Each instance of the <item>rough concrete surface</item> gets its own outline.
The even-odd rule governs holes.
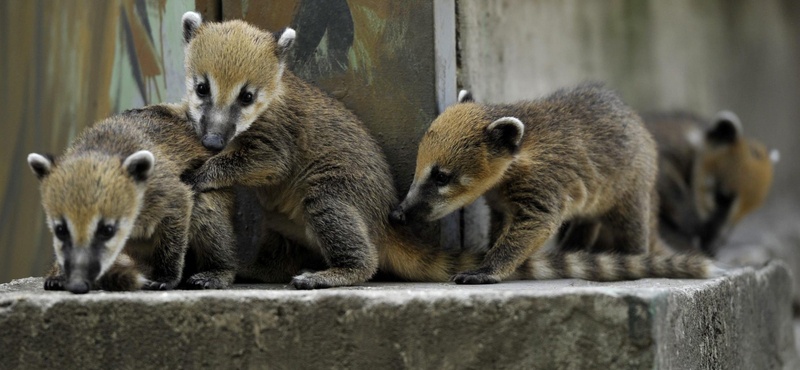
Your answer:
[[[456,286],[452,284],[371,283],[356,287],[304,292],[291,290],[282,285],[241,285],[232,290],[117,293],[97,292],[81,296],[60,292],[44,292],[41,278],[20,279],[0,287],[0,369],[67,368],[98,369],[185,368],[260,368],[283,369],[322,368],[359,369],[398,368],[431,369],[509,368],[544,369],[790,369],[798,367],[790,304],[791,279],[783,263],[772,263],[760,269],[742,268],[723,278],[711,280],[647,280],[613,283],[598,283],[575,280],[511,282],[487,286]]]

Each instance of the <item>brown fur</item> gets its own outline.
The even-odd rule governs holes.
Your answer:
[[[177,106],[159,105],[125,112],[98,123],[82,134],[61,157],[54,161],[48,172],[40,175],[42,202],[51,228],[63,218],[71,222],[69,242],[54,239],[57,254],[62,263],[74,264],[62,248],[78,249],[85,248],[101,255],[91,257],[93,261],[111,258],[116,248],[124,248],[106,273],[87,283],[97,288],[109,290],[172,289],[182,280],[186,250],[191,250],[195,258],[188,262],[197,270],[187,272],[189,286],[204,288],[220,288],[228,285],[233,281],[234,261],[234,242],[232,230],[232,192],[226,191],[194,195],[189,187],[180,181],[180,174],[197,166],[209,157],[210,153],[198,144],[181,108]],[[122,165],[132,153],[147,149],[155,158],[155,164],[149,177],[140,180]],[[94,232],[97,221],[119,220],[114,238],[107,243],[98,242]],[[50,289],[63,288],[70,268],[57,263],[44,287]]]
[[[687,112],[650,113],[644,116],[646,126],[653,134],[659,149],[659,174],[657,186],[661,200],[660,227],[661,233],[671,245],[692,247],[712,256],[736,223],[763,203],[769,190],[773,174],[773,163],[763,144],[738,132],[726,140],[715,139],[713,133],[720,123],[720,117],[713,122]]]
[[[485,195],[492,210],[492,245],[478,268],[454,276],[456,283],[492,283],[508,278],[576,277],[606,280],[652,276],[701,277],[710,275],[713,265],[706,259],[693,256],[676,257],[664,251],[657,234],[657,196],[654,186],[657,169],[655,143],[638,116],[612,92],[596,85],[585,85],[574,89],[562,90],[540,100],[514,104],[490,105],[465,102],[450,107],[433,122],[420,143],[415,176],[410,192],[398,209],[399,218],[419,218],[432,221],[470,203],[480,195]],[[595,256],[578,253],[536,253],[540,248],[567,221],[573,225],[561,246],[567,251],[586,249],[595,243],[600,225],[612,231],[610,243],[601,245],[603,254]],[[525,125],[520,138],[519,124]]]
[[[300,289],[319,288],[355,284],[371,278],[378,268],[407,280],[444,281],[454,272],[457,265],[471,257],[439,251],[417,244],[407,231],[388,225],[388,212],[398,201],[388,164],[380,148],[359,120],[339,102],[298,78],[282,66],[286,51],[276,44],[284,34],[272,35],[239,20],[224,23],[184,24],[188,36],[187,53],[188,113],[200,138],[216,135],[223,136],[224,148],[185,180],[200,191],[242,185],[251,186],[258,198],[265,220],[265,226],[272,231],[254,265],[242,267],[239,276],[266,281],[280,281],[294,275],[291,284]],[[229,99],[245,91],[255,95],[255,102],[249,105]],[[211,84],[211,94],[199,96],[198,84]],[[302,271],[319,268],[318,260],[324,260],[321,271]]]

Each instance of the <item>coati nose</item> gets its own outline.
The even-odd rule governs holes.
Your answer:
[[[217,134],[206,134],[203,138],[202,143],[206,148],[215,151],[221,151],[224,147],[224,141],[221,135]]]
[[[88,282],[84,280],[70,280],[67,284],[66,289],[72,293],[77,294],[85,294],[90,290]]]
[[[404,212],[399,208],[397,208],[391,212],[389,216],[390,221],[396,224],[405,225],[407,222],[406,216]]]

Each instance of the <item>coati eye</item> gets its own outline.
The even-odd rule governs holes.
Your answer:
[[[67,228],[64,224],[60,224],[56,225],[54,230],[56,237],[62,241],[66,241],[69,237],[69,232]]]
[[[107,240],[113,237],[116,231],[116,229],[114,225],[108,224],[101,224],[103,223],[99,224],[96,233],[97,237],[102,240]]]
[[[203,97],[208,96],[209,92],[209,88],[207,84],[205,83],[198,83],[196,87],[196,92],[199,97]]]
[[[252,93],[246,91],[242,91],[239,96],[238,98],[240,102],[242,105],[246,106],[252,103],[254,97]]]
[[[442,187],[447,185],[450,183],[451,179],[451,175],[449,175],[445,173],[440,171],[436,171],[433,175],[432,177],[434,182],[436,186]]]

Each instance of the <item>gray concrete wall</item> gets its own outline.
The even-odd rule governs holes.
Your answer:
[[[458,21],[459,85],[470,89],[478,101],[495,103],[538,98],[562,87],[588,80],[604,81],[637,110],[689,109],[709,117],[722,109],[733,109],[744,122],[746,133],[781,151],[782,159],[777,168],[773,190],[766,207],[744,221],[733,238],[743,244],[764,243],[763,230],[779,230],[779,234],[794,233],[793,238],[799,240],[800,160],[800,145],[796,145],[800,135],[800,2],[789,0],[670,0],[603,1],[583,0],[461,0],[457,2]],[[485,215],[480,205],[467,209],[466,224],[472,224]],[[800,260],[794,248],[777,252],[772,257]],[[474,241],[486,232],[478,227],[466,239]]]

